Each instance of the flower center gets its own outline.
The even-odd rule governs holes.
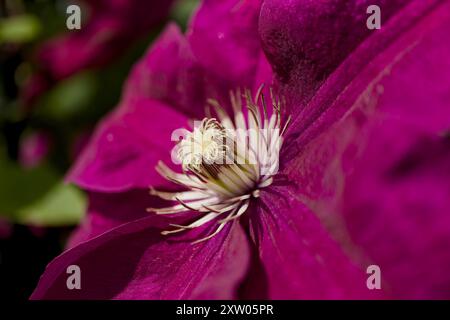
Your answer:
[[[278,169],[279,161],[279,153],[283,140],[283,134],[286,130],[290,117],[282,127],[280,114],[282,101],[275,98],[271,91],[271,114],[269,114],[261,86],[254,98],[247,89],[242,96],[240,91],[229,93],[234,117],[230,117],[216,100],[209,100],[209,104],[214,110],[216,117],[209,117],[195,123],[193,128],[176,146],[176,153],[182,166],[183,173],[176,173],[160,161],[155,169],[165,178],[184,187],[187,191],[175,192],[163,192],[151,188],[150,193],[164,199],[176,201],[175,205],[164,208],[148,208],[148,211],[160,214],[173,214],[190,211],[195,212],[198,216],[196,220],[187,225],[170,224],[174,229],[161,232],[165,235],[199,227],[214,221],[217,225],[216,230],[206,237],[194,242],[199,242],[209,239],[221,231],[228,222],[238,219],[247,211],[252,197],[257,198],[261,189],[270,185]]]
[[[215,119],[211,119],[205,118],[200,124],[199,128],[194,128],[193,132],[189,133],[179,144],[178,156],[182,162],[183,168],[186,172],[188,170],[201,174],[202,170],[208,165],[216,164],[220,164],[226,153],[226,146],[227,136],[226,129]]]

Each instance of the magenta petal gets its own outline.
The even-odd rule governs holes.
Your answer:
[[[152,218],[144,218],[120,227],[82,244],[64,253],[49,264],[31,299],[192,299],[196,298],[227,299],[233,298],[238,285],[247,270],[248,252],[246,236],[238,224],[231,224],[212,240],[194,245],[187,241],[179,241],[161,236]],[[69,265],[78,265],[81,270],[81,290],[68,290],[66,284],[67,275],[66,270]]]
[[[135,188],[147,188],[151,185],[156,186],[167,185],[167,181],[154,170],[158,161],[163,160],[168,166],[172,165],[171,150],[175,144],[172,140],[173,130],[187,127],[187,119],[171,108],[155,100],[129,100],[125,101],[122,106],[103,121],[89,144],[84,150],[78,161],[69,173],[68,180],[88,190],[112,192]]]
[[[373,32],[366,27],[366,10],[368,6],[375,3],[369,1],[350,1],[346,0],[324,1],[308,1],[304,0],[284,1],[265,0],[261,11],[260,28],[264,49],[278,76],[282,82],[297,89],[299,97],[308,98],[337,66],[367,37]],[[396,10],[400,8],[409,1],[403,0],[383,0],[375,2],[382,8],[383,27]]]
[[[255,75],[263,51],[258,47],[259,41],[256,34],[258,6],[246,2],[230,11],[231,2],[224,3],[220,2],[208,2],[201,8],[193,22],[186,38],[175,24],[169,25],[148,52],[134,68],[128,79],[125,90],[125,97],[149,97],[163,101],[191,117],[202,118],[205,114],[205,108],[208,99],[215,99],[219,101],[226,107],[229,103],[229,92],[238,88],[252,88],[255,80]],[[211,28],[220,29],[227,25],[226,30],[216,31],[225,33],[225,39],[209,39]],[[216,18],[224,21],[223,25],[219,25],[210,17],[209,12]],[[228,26],[225,22],[228,18],[236,23]],[[235,38],[236,33],[240,36]]]
[[[448,133],[450,126],[450,50],[448,28],[450,21],[450,6],[447,2],[440,14],[429,18],[439,26],[419,44],[410,50],[385,79],[379,84],[384,88],[378,104],[380,114],[376,117],[381,120],[372,125],[367,137],[368,143],[355,165],[354,171],[345,186],[343,212],[351,235],[356,243],[380,266],[387,285],[396,297],[407,298],[431,298],[448,299],[450,295],[450,277],[448,273],[450,266],[450,219],[448,214],[450,210],[450,151]]]
[[[343,206],[342,211],[350,233],[355,242],[381,269],[385,287],[397,298],[416,299],[448,299],[450,295],[450,276],[448,272],[450,265],[450,191],[450,145],[448,137],[428,137],[397,121],[382,125],[391,127],[389,131],[380,126],[375,128],[363,157],[355,166],[355,171],[349,178],[344,193]],[[403,137],[403,142],[395,136],[409,134],[409,138]]]
[[[248,87],[252,85],[256,66],[258,62],[258,56],[261,50],[258,32],[258,22],[262,0],[223,0],[219,1],[211,0],[205,0],[202,4],[191,22],[187,33],[189,42],[194,54],[204,68],[217,75],[234,83],[236,87]]]
[[[445,13],[446,7],[445,2],[436,0],[428,1],[415,1],[401,10],[386,23],[383,28],[375,33],[365,41],[332,73],[315,94],[313,98],[300,112],[288,131],[285,152],[283,156],[285,164],[293,157],[302,153],[301,149],[305,147],[312,139],[331,126],[352,108],[355,101],[368,86],[375,86],[374,81],[386,75],[397,61],[403,58],[404,54],[431,33],[433,33],[436,26],[445,21]],[[413,75],[420,79],[421,75]],[[444,34],[443,39],[448,38]],[[407,98],[407,94],[401,97]]]
[[[140,61],[134,67],[127,81],[125,88],[125,96],[135,99],[141,97],[148,97],[162,101],[172,106],[178,110],[192,117],[201,117],[205,108],[207,85],[205,72],[197,60],[194,56],[188,43],[181,31],[175,24],[170,24],[163,32]]]
[[[284,156],[294,161],[286,164],[283,173],[296,181],[302,187],[299,191],[307,199],[335,198],[341,190],[342,176],[350,172],[352,164],[351,159],[357,155],[367,139],[367,133],[375,121],[387,121],[387,119],[401,119],[405,123],[409,123],[426,133],[436,135],[441,134],[450,127],[448,97],[450,79],[447,71],[450,67],[450,48],[446,28],[449,18],[449,8],[447,4],[440,7],[409,31],[375,59],[340,94],[337,99],[332,100],[328,109],[309,129],[299,134],[295,141],[283,150]],[[333,94],[328,95],[329,91],[334,91],[334,86],[343,74],[339,72],[319,92],[311,104],[313,108],[328,100]],[[341,122],[333,123],[346,113]],[[399,140],[407,135],[394,137]]]
[[[339,245],[332,239],[315,214],[296,198],[296,190],[289,187],[271,187],[269,191],[262,192],[259,207],[251,218],[251,227],[259,252],[266,276],[259,280],[267,282],[267,297],[271,299],[325,299],[366,298],[377,297],[377,293],[367,290],[365,269],[359,267],[347,256]]]
[[[113,193],[103,193],[89,192],[89,205],[85,219],[82,223],[71,236],[65,248],[70,248],[74,247],[80,243],[91,239],[107,231],[126,223],[148,216],[150,214],[145,210],[150,207],[159,207],[163,206],[162,200],[157,197],[150,196],[148,190],[131,190],[127,192]]]
[[[392,39],[406,24],[410,23],[408,15],[399,19],[395,23],[391,23],[391,19],[406,6],[412,7],[414,15],[420,16],[439,1],[432,1],[384,0],[375,2],[381,7],[382,17],[382,30],[371,31],[366,26],[366,10],[368,6],[375,3],[368,1],[349,1],[345,0],[325,1],[308,1],[304,0],[284,1],[270,1],[264,2],[261,12],[260,27],[263,47],[276,73],[284,94],[289,102],[289,110],[293,117],[300,117],[309,120],[308,110],[302,110],[318,89],[335,69],[366,39],[375,38],[370,47],[365,50],[364,57],[355,64],[356,60],[346,66],[341,80],[336,89],[336,95],[345,88],[346,83],[352,78],[375,56],[387,46]]]
[[[450,51],[448,27],[450,20],[450,4],[446,2],[420,21],[377,58],[369,64],[367,69],[350,83],[319,121],[329,124],[344,110],[350,110],[342,120],[308,143],[283,172],[299,185],[297,196],[312,209],[328,225],[331,232],[345,247],[357,245],[360,253],[381,267],[384,289],[397,298],[448,298],[450,283],[447,271],[450,265],[448,250],[450,243],[450,221],[447,216],[450,209],[449,180],[448,131],[450,127],[450,72]],[[343,221],[348,228],[335,228],[338,222],[340,227]],[[301,136],[303,143],[309,139]],[[348,244],[349,234],[353,244]],[[323,90],[331,88],[326,85]]]

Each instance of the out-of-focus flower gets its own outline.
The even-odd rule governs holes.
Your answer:
[[[43,159],[47,156],[51,146],[51,139],[49,135],[45,132],[35,132],[25,136],[21,139],[19,151],[19,161],[22,166],[26,168],[30,168],[35,167],[41,163]]]
[[[448,132],[450,125],[450,45],[448,27],[450,20],[450,2],[435,0],[399,1],[377,1],[383,12],[383,28],[376,32],[367,30],[365,20],[368,1],[218,1],[205,0],[183,36],[175,25],[170,25],[132,72],[126,85],[121,106],[104,120],[68,178],[91,193],[87,220],[71,239],[68,250],[49,264],[33,295],[33,299],[107,298],[140,299],[218,298],[448,298],[450,255],[450,196],[450,158]],[[270,98],[267,88],[272,87],[279,99],[266,99],[269,106],[274,100],[275,112],[280,109],[276,101],[284,101],[280,119],[285,123],[291,118],[279,157],[280,170],[265,184],[245,167],[242,172],[231,166],[185,168],[181,173],[171,162],[172,132],[185,126],[189,117],[202,118],[208,100],[217,106],[217,120],[205,120],[203,130],[193,132],[188,141],[205,141],[209,147],[220,142],[221,126],[235,124],[250,125],[253,114],[266,114],[259,103],[229,93],[243,87],[258,97],[261,84],[267,84],[261,93]],[[66,290],[66,267],[73,264],[81,266],[83,290]],[[197,197],[199,189],[223,202],[192,204],[189,197],[168,180],[181,183]],[[372,264],[380,266],[383,279],[382,290],[368,290],[366,268]],[[241,195],[236,219],[223,224],[229,212],[222,205]],[[169,236],[170,225],[187,230]],[[197,243],[218,228],[222,229],[209,239]],[[161,176],[154,168],[161,160],[171,168],[158,166]],[[152,190],[150,197],[145,190],[149,185],[166,193]],[[249,150],[256,150],[257,144],[249,138]],[[240,114],[239,104],[252,110]],[[150,206],[159,214],[144,212]],[[224,109],[235,117],[226,118]],[[175,201],[167,205],[161,198]]]
[[[5,239],[11,236],[11,235],[13,231],[13,227],[11,223],[7,220],[2,217],[0,217],[0,239]]]
[[[97,0],[82,2],[82,18],[90,11],[90,18],[87,23],[82,25],[82,29],[73,31],[51,40],[40,47],[36,55],[36,62],[40,70],[30,78],[22,93],[22,98],[27,106],[32,105],[37,97],[52,86],[56,82],[69,76],[83,69],[101,67],[108,64],[130,47],[130,45],[164,20],[168,13],[173,1],[169,0],[160,1],[156,0]]]

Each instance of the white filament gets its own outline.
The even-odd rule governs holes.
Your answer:
[[[216,100],[208,100],[218,117],[204,118],[200,125],[192,130],[178,145],[178,156],[182,162],[183,173],[175,173],[160,161],[155,169],[165,178],[186,188],[188,191],[176,192],[163,192],[151,188],[150,193],[163,199],[177,201],[174,206],[163,208],[148,208],[148,211],[160,214],[173,214],[191,211],[198,213],[198,218],[188,225],[170,225],[176,229],[161,232],[165,235],[179,232],[202,226],[213,221],[217,224],[216,230],[205,238],[199,239],[195,243],[209,239],[222,230],[225,224],[242,216],[247,210],[250,204],[250,199],[259,197],[260,189],[267,187],[273,182],[273,177],[278,169],[279,153],[283,140],[282,136],[289,122],[289,118],[281,130],[281,117],[280,113],[282,101],[275,99],[271,91],[272,113],[269,117],[264,97],[261,93],[264,87],[260,87],[254,99],[248,90],[242,96],[239,90],[235,93],[231,92],[230,97],[234,117],[229,117],[227,113]]]

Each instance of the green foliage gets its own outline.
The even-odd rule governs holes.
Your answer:
[[[13,43],[20,43],[29,42],[35,39],[40,33],[42,28],[39,20],[34,15],[28,14],[24,14],[22,15],[14,16],[4,19],[0,21],[0,43],[8,42]]]
[[[84,72],[71,77],[68,79],[61,82],[51,90],[41,99],[40,104],[37,109],[39,114],[44,116],[52,120],[66,120],[82,112],[88,107],[96,91],[96,80],[94,75],[88,72]]]
[[[26,169],[8,160],[4,156],[0,156],[0,215],[3,216],[16,223],[25,224],[31,224],[39,226],[64,226],[77,224],[84,215],[86,204],[86,200],[84,194],[73,186],[64,184],[61,180],[61,177],[49,167],[45,165],[30,169]]]

